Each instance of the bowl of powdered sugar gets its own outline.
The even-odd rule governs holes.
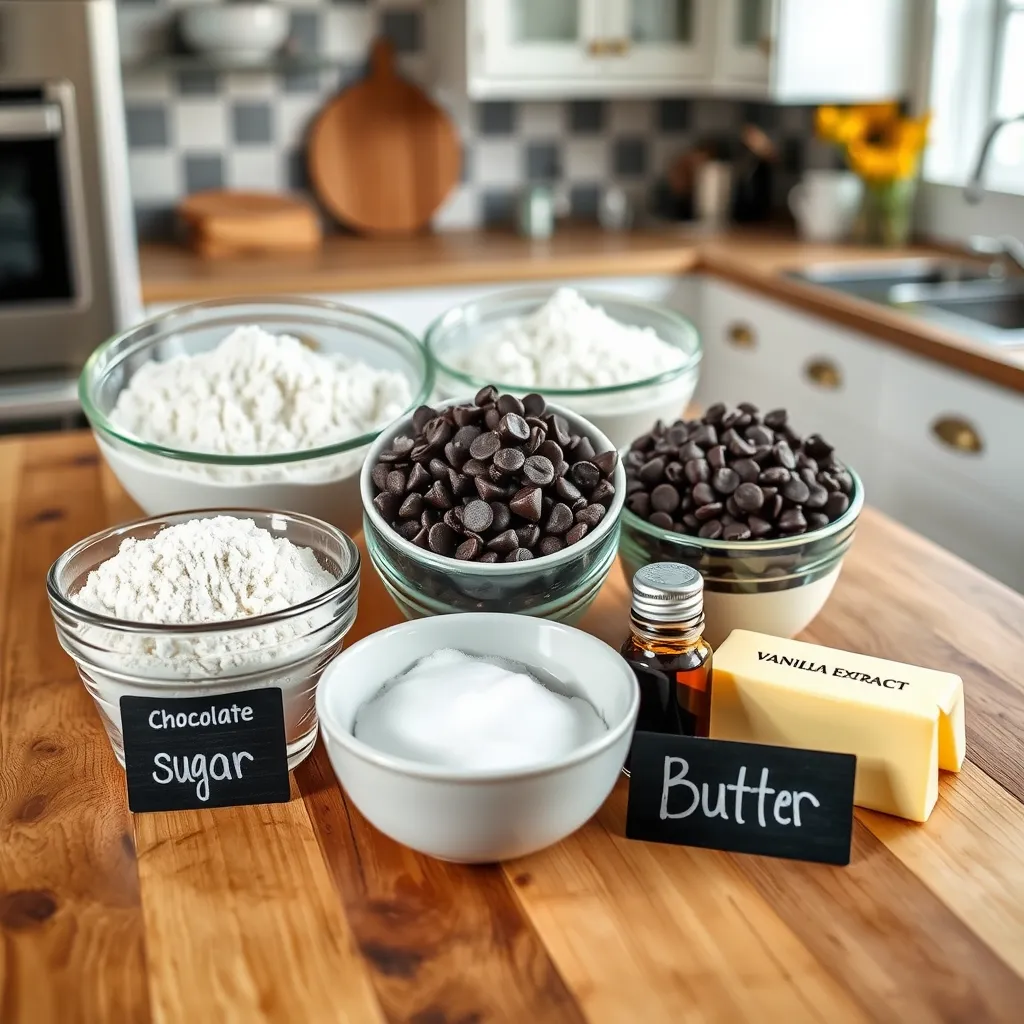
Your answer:
[[[159,698],[201,697],[272,687],[281,688],[289,767],[293,768],[310,752],[317,735],[315,692],[323,668],[339,651],[356,615],[360,563],[358,550],[346,534],[324,522],[294,513],[238,510],[211,510],[156,517],[102,531],[76,544],[55,561],[47,577],[48,594],[60,644],[73,659],[97,707],[119,762],[124,763],[120,699],[127,696]]]
[[[432,374],[422,345],[400,326],[349,306],[309,299],[271,299],[262,301],[215,301],[180,307],[136,327],[100,346],[88,360],[80,381],[80,397],[101,451],[121,483],[147,514],[155,515],[195,508],[286,508],[318,517],[352,533],[360,528],[359,470],[367,449],[382,427],[421,402],[432,386]]]
[[[569,836],[595,813],[614,787],[631,741],[639,705],[635,677],[618,653],[595,636],[558,622],[503,613],[460,613],[410,621],[364,638],[342,652],[325,671],[316,699],[327,755],[348,799],[382,832],[413,849],[448,861],[493,862],[526,855]]]
[[[487,383],[520,396],[533,391],[584,416],[621,448],[658,419],[677,420],[695,391],[702,352],[699,335],[692,322],[672,309],[621,295],[576,290],[568,287],[532,287],[495,294],[451,309],[431,325],[424,339],[435,370],[437,393],[446,398],[473,393]]]

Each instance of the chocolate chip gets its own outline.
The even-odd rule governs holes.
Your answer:
[[[407,482],[407,491],[422,491],[429,485],[432,479],[431,475],[425,467],[419,463],[414,463],[410,471]]]
[[[796,468],[796,458],[788,443],[781,441],[774,445],[772,452],[774,458],[778,465],[784,467],[788,470],[792,470]]]
[[[666,460],[661,457],[655,457],[642,465],[639,471],[639,478],[645,483],[654,486],[661,482],[663,478],[666,466]]]
[[[590,529],[595,528],[603,518],[606,512],[604,506],[597,504],[590,504],[575,514],[575,522],[578,524],[583,523]]]
[[[478,407],[465,405],[456,407],[452,410],[452,414],[455,424],[460,427],[471,425],[477,425],[482,421],[484,414],[484,410]]]
[[[627,507],[635,514],[642,518],[647,519],[653,507],[650,493],[645,491],[640,491],[628,496],[626,500]]]
[[[694,433],[692,440],[703,449],[706,450],[718,444],[718,434],[716,429],[711,423],[706,423],[701,425]]]
[[[463,522],[463,509],[458,506],[445,512],[442,521],[458,534],[464,533]]]
[[[542,512],[542,492],[540,488],[535,486],[528,486],[520,489],[510,501],[509,506],[513,513],[532,522],[539,522]]]
[[[525,460],[523,467],[523,475],[531,482],[542,487],[552,483],[555,477],[554,467],[548,458],[538,455],[534,455]]]
[[[514,444],[521,443],[529,440],[531,428],[524,418],[516,412],[508,412],[501,416],[498,427],[498,432],[504,443]]]
[[[809,494],[804,503],[804,508],[810,510],[821,509],[825,507],[827,503],[829,495],[829,491],[823,486],[814,485],[809,487]]]
[[[807,524],[806,520],[802,512],[799,508],[791,508],[784,511],[779,518],[778,523],[779,529],[785,533],[798,533],[806,530]]]
[[[484,426],[491,431],[496,431],[501,418],[501,415],[496,408],[492,406],[486,410],[484,418]]]
[[[505,474],[513,474],[522,468],[527,460],[525,455],[520,449],[513,447],[501,449],[494,453],[492,465]]]
[[[671,516],[666,513],[655,511],[650,516],[648,520],[651,525],[662,529],[671,530],[674,524]]]
[[[497,401],[498,395],[498,390],[494,387],[489,385],[480,389],[476,395],[474,401],[477,406],[484,406],[492,404]]]
[[[595,455],[591,461],[597,466],[602,475],[608,478],[612,477],[618,464],[619,458],[618,453],[613,450]]]
[[[684,468],[684,473],[687,480],[692,484],[708,481],[711,476],[711,468],[707,459],[701,457],[696,459],[691,459],[686,462]]]
[[[711,485],[707,483],[701,483],[694,486],[691,492],[695,505],[703,505],[715,501],[716,497],[715,493]]]
[[[413,543],[422,548],[428,548],[428,542],[430,527],[422,526],[418,533],[411,539]]]
[[[614,497],[615,491],[614,485],[607,479],[600,480],[591,493],[590,498],[591,502],[605,505],[609,505]]]
[[[469,450],[472,458],[481,461],[488,461],[501,447],[501,438],[495,431],[480,434],[472,443]]]
[[[712,540],[717,539],[722,535],[723,529],[723,525],[721,521],[717,519],[711,519],[701,525],[698,531],[698,536],[703,538]]]
[[[724,526],[722,536],[725,541],[735,541],[748,539],[752,536],[751,531],[747,525],[741,522],[736,522]]]
[[[499,561],[499,557],[497,553],[493,551],[485,551],[477,560],[479,563],[492,564]]]
[[[490,550],[495,552],[499,555],[506,555],[518,548],[518,538],[514,530],[508,529],[488,541],[486,546]]]
[[[784,498],[799,505],[807,501],[810,494],[810,490],[805,482],[797,477],[793,477],[782,487],[781,492]]]
[[[547,555],[554,554],[563,549],[565,545],[563,540],[556,536],[549,536],[543,536],[538,545],[538,554],[543,555]]]
[[[531,393],[524,396],[522,400],[522,404],[527,415],[539,417],[543,416],[546,410],[546,401],[543,396],[537,393]]]
[[[572,449],[572,461],[593,461],[596,453],[592,443],[587,437],[581,437],[579,443]]]
[[[535,454],[543,443],[545,439],[545,434],[544,430],[535,426],[532,426],[529,440],[523,445],[524,449],[527,454]]]
[[[563,534],[570,528],[573,523],[573,514],[569,506],[561,502],[553,506],[544,529],[550,534]]]
[[[541,534],[540,528],[534,524],[518,527],[515,531],[521,547],[532,549],[539,541]]]
[[[428,546],[432,552],[449,557],[453,556],[459,544],[459,535],[446,524],[442,522],[430,527],[428,538]]]
[[[466,529],[479,534],[486,532],[492,526],[494,515],[491,505],[479,498],[468,503],[463,510],[463,523]]]
[[[553,438],[563,448],[569,443],[571,435],[566,420],[560,414],[554,414],[549,417],[548,423],[550,432]]]
[[[752,537],[756,538],[763,537],[769,534],[773,528],[771,523],[759,516],[751,515],[747,521]]]
[[[412,425],[415,432],[420,434],[424,429],[426,424],[437,416],[436,410],[426,405],[421,405],[412,413]]]
[[[740,477],[734,470],[728,467],[721,468],[723,469],[716,470],[711,480],[712,486],[717,493],[723,495],[728,495],[733,493],[740,484]]]
[[[716,445],[708,450],[707,455],[707,460],[712,469],[718,469],[723,468],[726,464],[727,456],[727,452],[724,445]]]
[[[534,555],[529,549],[521,547],[508,554],[503,560],[505,562],[519,562],[533,559]]]
[[[829,496],[824,510],[830,521],[837,519],[843,515],[849,507],[850,503],[850,499],[845,493],[839,492],[833,492]]]
[[[672,484],[659,484],[650,494],[650,505],[655,510],[668,513],[673,513],[679,508],[681,500],[679,492]]]
[[[371,480],[378,491],[386,489],[386,481],[391,469],[390,465],[385,463],[377,463],[371,472]]]
[[[573,481],[582,491],[587,492],[592,491],[599,481],[601,477],[600,471],[594,463],[584,461],[573,464],[570,474]]]
[[[710,502],[695,508],[693,515],[697,520],[702,522],[712,518],[720,517],[725,509],[721,502]]]
[[[506,496],[504,489],[487,478],[478,477],[473,481],[477,492],[480,498],[486,501],[491,502],[499,500]]]
[[[398,497],[390,492],[386,491],[377,495],[373,500],[374,506],[378,512],[387,522],[391,523],[396,517],[400,504]]]
[[[567,546],[571,546],[582,540],[588,532],[589,528],[586,522],[577,522],[565,535],[565,542]]]
[[[512,519],[512,514],[507,505],[501,502],[493,501],[489,503],[493,516],[493,521],[491,526],[491,530],[496,533],[502,532],[510,526]]]
[[[737,508],[746,513],[756,512],[761,508],[764,502],[764,495],[762,490],[757,484],[750,482],[744,482],[738,486],[733,496]]]
[[[463,466],[462,470],[465,475],[474,478],[488,475],[489,468],[487,464],[478,460],[470,458]]]
[[[765,426],[755,425],[747,428],[744,433],[745,439],[756,446],[771,445],[774,441],[774,432]]]
[[[399,524],[396,531],[406,540],[413,541],[421,529],[420,524],[415,520],[410,519]]]
[[[812,511],[810,512],[805,512],[805,518],[807,522],[808,530],[815,530],[820,529],[828,525],[829,521],[828,515],[821,512]]]
[[[761,471],[757,479],[758,483],[764,485],[777,486],[781,486],[787,483],[791,477],[790,471],[784,467],[778,466],[774,466]]]
[[[398,517],[405,519],[418,519],[422,512],[424,502],[422,494],[414,492],[407,495],[402,502],[398,510]]]
[[[463,541],[456,549],[455,554],[456,559],[470,561],[478,558],[483,551],[483,543],[478,537],[472,536]]]

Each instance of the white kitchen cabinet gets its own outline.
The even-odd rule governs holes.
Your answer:
[[[1024,460],[1020,453],[1020,438],[1024,436],[1024,396],[888,346],[737,287],[712,279],[703,284],[699,319],[706,356],[696,398],[700,403],[753,401],[764,409],[785,406],[797,431],[821,433],[862,477],[867,502],[1024,593]]]
[[[477,99],[496,99],[689,95],[728,95],[795,103],[872,101],[900,96],[905,90],[906,0],[574,0],[436,0],[428,9],[428,39],[437,83]]]

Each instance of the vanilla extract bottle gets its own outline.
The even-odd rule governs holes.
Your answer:
[[[630,619],[631,632],[620,652],[634,672],[640,691],[640,706],[636,730],[702,737],[708,736],[710,722],[712,649],[704,638],[703,580],[699,572],[684,563],[659,562],[644,566],[634,575]]]

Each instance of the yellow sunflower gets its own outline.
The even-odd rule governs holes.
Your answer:
[[[870,185],[913,177],[916,172],[921,153],[926,142],[930,116],[926,114],[919,118],[897,118],[875,132],[863,134],[847,143],[847,155],[851,168]]]

